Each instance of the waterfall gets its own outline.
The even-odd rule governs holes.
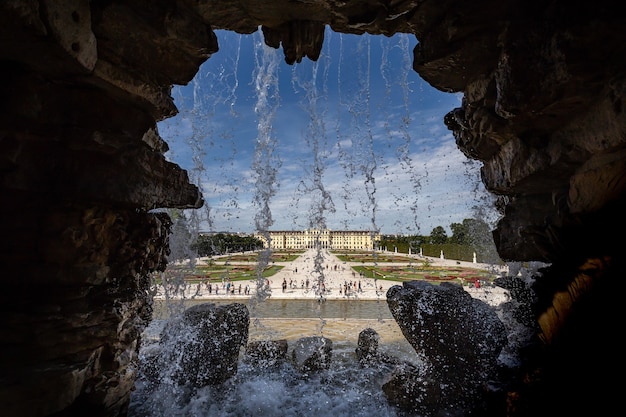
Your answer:
[[[336,212],[333,200],[330,193],[325,187],[327,165],[330,154],[327,143],[326,120],[328,105],[328,76],[330,55],[326,49],[316,62],[308,62],[292,67],[292,85],[295,94],[300,96],[299,107],[309,116],[302,133],[303,138],[308,148],[308,153],[302,163],[306,175],[300,179],[297,190],[296,209],[301,198],[308,204],[306,224],[308,229],[316,234],[313,279],[320,302],[325,299],[326,284],[323,251],[328,249],[323,247],[320,234],[327,229],[327,215]],[[318,305],[319,333],[323,334],[325,321]]]
[[[377,231],[376,220],[376,181],[374,174],[378,165],[378,157],[373,150],[373,137],[370,110],[370,40],[368,36],[360,36],[353,54],[347,57],[342,48],[339,53],[340,58],[337,83],[339,91],[338,102],[337,130],[338,134],[337,144],[340,162],[344,170],[345,180],[343,187],[344,208],[350,216],[369,216],[370,230]],[[348,72],[342,71],[343,67],[351,64],[357,67]],[[357,211],[353,208],[355,197],[361,210]],[[350,35],[341,34],[342,41],[340,45],[343,46],[343,38]],[[344,123],[347,117],[348,128]]]
[[[160,134],[167,140],[169,147],[166,158],[173,160],[188,171],[190,182],[199,187],[205,199],[205,205],[197,210],[168,210],[174,223],[170,240],[170,262],[179,262],[176,270],[170,269],[169,274],[161,273],[153,277],[153,288],[161,283],[168,297],[185,292],[187,285],[183,277],[194,273],[197,255],[193,249],[199,231],[213,231],[216,215],[226,219],[236,216],[238,206],[238,180],[234,174],[234,163],[237,153],[237,147],[234,138],[233,129],[239,116],[236,111],[237,91],[239,86],[238,71],[241,37],[234,37],[227,46],[233,54],[216,55],[210,65],[202,67],[188,86],[177,86],[173,88],[172,95],[181,114],[158,126]],[[181,310],[179,303],[168,303],[172,312]],[[219,191],[219,201],[212,197]],[[223,112],[224,106],[231,111]]]
[[[275,183],[272,199],[267,204],[272,211],[272,228],[301,230],[319,222],[315,220],[314,212],[324,206],[323,224],[332,229],[370,229],[387,233],[428,234],[434,226],[448,226],[449,222],[474,215],[473,201],[490,199],[479,179],[479,163],[469,161],[456,148],[455,140],[443,124],[443,115],[461,103],[458,96],[435,92],[411,70],[411,37],[400,34],[391,38],[337,34],[327,29],[321,57],[316,63],[307,60],[289,67],[279,57],[275,68],[276,88],[281,94],[272,115],[274,153],[281,149],[282,165],[276,164]],[[198,74],[188,86],[174,88],[172,93],[181,115],[159,123],[159,131],[171,146],[167,156],[187,170],[193,182],[201,187],[206,203],[193,220],[202,231],[250,232],[256,229],[258,205],[254,163],[257,143],[265,128],[257,97],[258,82],[256,64],[263,62],[255,50],[263,41],[260,35],[239,35],[219,31],[220,51],[203,64]]]
[[[324,47],[317,62],[306,60],[289,68],[282,62],[283,50],[266,47],[260,30],[249,36],[219,32],[220,50],[205,63],[189,86],[175,87],[172,93],[181,114],[158,127],[171,149],[166,156],[189,171],[190,180],[200,188],[207,204],[200,210],[170,211],[174,222],[171,265],[177,274],[160,276],[168,301],[186,287],[184,276],[193,273],[199,261],[191,248],[199,231],[257,232],[271,244],[258,255],[254,277],[256,289],[247,300],[255,328],[271,339],[273,329],[257,314],[262,304],[274,301],[264,273],[272,261],[271,229],[297,229],[317,233],[312,269],[306,271],[318,288],[318,303],[310,309],[316,313],[318,335],[329,334],[328,318],[323,313],[324,293],[320,290],[333,275],[327,272],[323,234],[325,229],[368,230],[373,237],[382,231],[416,233],[432,216],[435,225],[462,210],[455,205],[465,191],[481,197],[478,165],[460,161],[453,138],[442,127],[443,114],[455,106],[456,96],[435,96],[442,104],[435,110],[420,106],[435,95],[411,69],[410,36],[401,34],[390,38],[337,34],[327,28]],[[269,374],[242,363],[236,377],[222,386],[196,389],[172,384],[166,371],[159,391],[139,384],[130,417],[217,415],[230,417],[251,415],[278,416],[306,415],[331,416],[398,416],[398,410],[388,405],[380,389],[390,367],[361,368],[353,359],[354,351],[338,340],[337,357],[327,374],[301,376],[286,365]],[[171,315],[178,316],[188,298],[169,303]],[[376,299],[377,317],[381,323],[386,303]],[[460,166],[463,180],[459,186],[452,177]],[[405,361],[415,352],[401,352]]]
[[[257,209],[254,219],[257,231],[263,235],[268,243],[268,248],[261,252],[257,262],[256,297],[257,301],[262,301],[270,295],[263,276],[263,272],[269,263],[271,254],[271,238],[269,234],[269,229],[274,222],[270,206],[271,199],[275,194],[278,186],[277,173],[281,163],[280,158],[276,153],[277,141],[274,131],[273,124],[279,101],[279,92],[277,70],[280,57],[279,52],[265,45],[259,31],[255,35],[255,53],[256,71],[254,81],[255,90],[257,99],[254,109],[257,116],[257,135],[253,163],[253,168],[255,176],[255,187],[254,202]]]
[[[390,149],[394,149],[400,170],[393,175],[393,170],[389,173],[390,181],[398,182],[402,181],[402,177],[408,177],[409,186],[399,192],[393,187],[391,191],[396,201],[404,203],[398,203],[399,210],[398,219],[394,224],[398,230],[403,230],[408,233],[420,234],[419,215],[419,210],[421,190],[421,181],[427,174],[427,170],[418,170],[411,154],[413,145],[411,129],[413,123],[410,107],[410,95],[412,91],[412,83],[409,79],[409,73],[412,63],[412,55],[409,44],[409,34],[397,34],[393,39],[381,38],[380,42],[382,51],[380,72],[385,84],[385,100],[379,106],[380,111],[385,113],[385,129]],[[408,206],[413,218],[412,224],[405,224],[407,212],[406,206]],[[392,93],[400,94],[401,99],[398,104],[391,100]],[[397,67],[392,67],[388,64],[390,61],[403,63]],[[390,114],[390,108],[397,109],[398,114]]]
[[[310,161],[302,161],[304,168],[305,176],[300,179],[297,191],[299,198],[306,197],[308,205],[308,212],[307,227],[314,229],[325,229],[327,225],[327,214],[335,213],[334,203],[331,195],[325,187],[325,178],[327,161],[329,154],[327,147],[326,118],[328,94],[326,80],[328,68],[328,56],[323,52],[317,62],[295,66],[292,71],[292,82],[295,94],[302,96],[299,102],[300,107],[309,117],[302,135],[308,147]],[[318,75],[322,66],[322,76]]]

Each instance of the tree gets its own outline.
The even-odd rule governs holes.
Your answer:
[[[442,226],[437,226],[432,230],[430,235],[432,244],[443,244],[447,243],[448,239],[448,237],[445,230]]]
[[[465,219],[462,223],[453,223],[449,226],[452,232],[452,236],[450,238],[450,243],[454,243],[462,245],[469,245],[468,227],[466,221],[469,219]]]
[[[427,244],[430,242],[430,238],[431,237],[427,236],[414,235],[409,237],[409,246],[411,247],[412,251],[416,252],[420,250],[418,249],[425,244]]]
[[[262,241],[253,236],[241,236],[237,234],[217,233],[216,234],[206,235],[199,235],[196,242],[195,247],[199,256],[223,255],[228,253],[241,252],[249,250],[257,250],[263,247]]]
[[[409,247],[413,254],[419,251],[420,246],[429,243],[431,237],[427,236],[413,235],[409,236],[383,235],[380,242],[380,247],[385,248],[389,251],[393,251],[395,247],[399,253],[409,253]]]
[[[464,219],[463,224],[467,231],[467,238],[466,244],[472,246],[476,251],[480,258],[479,262],[490,263],[497,263],[501,262],[500,258],[497,252],[490,226],[482,220],[478,219]]]

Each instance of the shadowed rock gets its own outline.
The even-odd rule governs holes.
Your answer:
[[[449,412],[456,409],[471,409],[482,395],[484,388],[495,375],[498,356],[507,341],[506,329],[493,310],[485,303],[472,297],[458,285],[444,283],[438,286],[421,281],[414,281],[390,288],[387,293],[387,301],[391,312],[407,340],[424,360],[423,375],[418,375],[404,372],[391,380],[384,389],[391,401],[404,406],[411,406],[411,401],[397,398],[398,389],[392,386],[402,384],[405,396],[422,397],[421,404],[428,403],[433,416],[442,411]]]
[[[281,339],[279,340],[255,341],[248,344],[246,348],[246,352],[244,358],[246,362],[254,365],[260,368],[267,368],[272,367],[285,360],[287,356],[288,347],[288,343],[286,339]]]
[[[374,329],[366,328],[359,333],[358,344],[355,350],[356,357],[361,366],[392,365],[396,365],[402,363],[399,359],[385,354],[378,351],[380,336]]]
[[[164,330],[161,339],[161,345],[164,353],[163,358],[172,370],[172,379],[180,385],[188,385],[198,387],[221,384],[231,377],[236,374],[240,347],[246,345],[248,339],[249,319],[249,312],[245,305],[237,303],[219,306],[212,303],[205,303],[191,307],[185,311],[180,319],[170,321]]]
[[[332,340],[321,336],[313,336],[301,338],[295,343],[292,357],[294,366],[301,372],[313,372],[329,368],[331,363],[332,355]]]
[[[428,376],[425,370],[409,363],[404,363],[400,366],[396,367],[383,385],[382,389],[389,403],[403,410],[407,410],[418,415],[431,416],[436,416],[440,415],[440,410],[444,416],[449,411],[446,404],[442,402],[442,389],[443,385],[438,384],[437,381]]]
[[[361,364],[366,364],[377,360],[379,341],[380,337],[374,329],[368,328],[359,333],[358,343],[357,347],[355,351],[357,359]]]
[[[319,58],[323,44],[325,27],[324,23],[312,21],[291,21],[274,28],[265,26],[262,27],[265,42],[267,45],[277,49],[282,43],[286,63],[290,64],[300,63],[305,56],[315,61]]]
[[[523,388],[512,395],[528,414],[570,415],[580,411],[580,404],[621,406],[619,396],[609,395],[603,384],[588,384],[623,357],[616,343],[599,343],[607,316],[620,323],[624,314],[614,286],[624,283],[623,244],[605,236],[622,236],[626,226],[626,157],[626,65],[624,20],[610,2],[507,2],[490,0],[474,2],[281,1],[265,2],[245,0],[155,2],[120,0],[112,1],[0,1],[1,53],[4,79],[0,167],[4,202],[1,229],[5,244],[0,259],[6,278],[3,283],[2,373],[21,382],[4,386],[1,399],[4,415],[67,415],[81,405],[87,409],[82,415],[122,416],[133,387],[140,335],[152,316],[148,282],[154,272],[166,269],[171,221],[166,213],[153,213],[152,208],[201,208],[201,191],[190,182],[187,172],[164,158],[167,146],[158,136],[156,123],[177,114],[171,84],[187,85],[203,62],[219,49],[215,28],[249,34],[266,27],[270,44],[282,43],[287,62],[318,55],[321,35],[318,29],[323,23],[339,33],[416,36],[412,68],[437,90],[463,93],[462,105],[448,114],[445,121],[454,136],[459,150],[482,164],[481,177],[486,188],[495,194],[501,217],[493,236],[502,260],[552,262],[538,288],[542,335],[549,356],[529,365]],[[535,315],[527,308],[519,316],[535,326]],[[580,285],[579,276],[589,279],[588,285]]]

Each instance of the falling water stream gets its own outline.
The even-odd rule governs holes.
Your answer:
[[[255,297],[251,303],[253,318],[255,304],[264,300],[270,295],[265,283],[263,272],[269,263],[271,255],[271,238],[268,231],[274,222],[270,206],[271,199],[276,194],[277,180],[277,172],[280,166],[280,159],[276,153],[277,143],[273,123],[279,103],[279,95],[277,69],[279,61],[279,55],[278,51],[265,46],[258,31],[255,35],[255,49],[256,71],[254,81],[257,100],[254,110],[257,116],[257,134],[254,156],[252,164],[255,176],[255,187],[254,202],[256,207],[255,222],[256,229],[270,244],[268,248],[259,254],[256,271],[256,286]]]
[[[174,89],[174,97],[182,115],[160,129],[173,150],[168,156],[190,172],[190,180],[202,190],[207,202],[201,211],[174,212],[175,224],[171,240],[172,258],[187,265],[172,286],[182,285],[182,276],[196,266],[196,255],[188,248],[199,231],[239,231],[234,224],[254,224],[254,231],[269,240],[278,215],[289,219],[289,228],[321,233],[328,228],[351,230],[368,229],[373,237],[384,227],[417,234],[432,205],[422,191],[433,155],[419,156],[438,128],[424,126],[433,116],[411,110],[410,51],[408,34],[380,40],[380,56],[373,57],[372,37],[362,36],[357,40],[326,30],[326,40],[334,39],[340,50],[332,52],[327,41],[318,61],[289,67],[290,74],[281,73],[282,51],[265,47],[260,30],[252,35],[252,54],[242,54],[242,36],[226,36],[224,42],[235,55],[211,57],[208,69],[201,68],[189,89]],[[268,373],[241,362],[236,376],[219,387],[192,388],[176,386],[165,373],[158,388],[139,380],[128,411],[131,417],[172,416],[398,416],[402,414],[388,404],[379,388],[390,369],[384,365],[364,369],[354,360],[353,345],[338,339],[333,365],[326,373],[303,376],[287,364]],[[365,316],[328,317],[321,291],[318,302],[307,307],[312,313],[289,318],[276,313],[270,319],[297,330],[297,322],[315,317],[318,335],[339,338],[348,326],[366,325],[367,320],[389,321],[385,302],[375,304]],[[256,271],[256,290],[247,302],[256,337],[270,339],[275,335],[267,320],[270,290],[262,273],[270,263],[270,247],[259,254]],[[156,345],[160,332],[168,318],[179,315],[189,305],[166,296],[162,316],[155,319],[145,335],[144,354]],[[312,278],[319,288],[324,287],[325,275],[321,245],[317,245]],[[408,361],[416,361],[406,344],[388,351]],[[372,84],[375,57],[384,86],[377,90]],[[286,85],[297,98],[297,106],[282,103]],[[465,177],[478,182],[478,168],[465,164]],[[248,82],[254,92],[251,98],[238,91]],[[282,110],[292,114],[287,124],[276,119]],[[437,151],[456,150],[450,136],[442,136],[450,143]],[[234,128],[253,121],[255,126],[236,132]],[[354,227],[353,220],[365,217],[364,226]],[[250,73],[244,68],[251,55],[254,61]],[[402,63],[396,68],[388,63],[393,59]],[[304,112],[305,116],[295,115],[295,106]],[[390,339],[388,348],[399,341]],[[290,85],[280,82],[288,77]],[[413,119],[421,117],[416,127]],[[399,103],[391,98],[400,95]]]

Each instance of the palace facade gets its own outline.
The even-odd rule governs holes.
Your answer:
[[[306,229],[302,231],[269,231],[269,236],[271,244],[271,249],[295,249],[322,248],[336,250],[370,250],[375,249],[374,245],[379,242],[381,238],[380,234],[367,231],[354,230],[334,231],[327,229]],[[264,247],[268,247],[267,237],[257,232],[254,236],[264,242]]]

